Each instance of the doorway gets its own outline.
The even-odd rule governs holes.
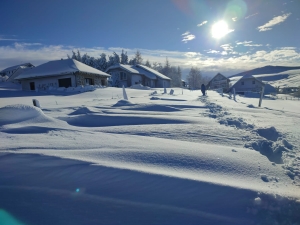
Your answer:
[[[35,82],[30,82],[30,90],[35,90]]]

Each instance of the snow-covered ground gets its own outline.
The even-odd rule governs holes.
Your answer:
[[[259,100],[237,96],[236,101],[212,91],[204,98],[199,91],[176,89],[174,95],[163,94],[163,89],[140,90],[136,89],[126,89],[129,101],[122,100],[122,89],[114,88],[102,88],[91,92],[79,93],[57,93],[23,92],[16,86],[7,87],[0,83],[0,220],[12,221],[19,220],[18,224],[277,224],[299,224],[300,218],[300,130],[300,101],[264,99],[261,108],[257,107]],[[38,99],[41,105],[41,109],[32,106],[32,99]]]

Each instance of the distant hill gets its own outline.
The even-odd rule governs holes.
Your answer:
[[[266,66],[264,67],[258,68],[251,70],[239,73],[228,77],[229,78],[235,77],[238,76],[243,76],[247,74],[248,76],[248,74],[252,75],[267,74],[280,73],[285,71],[292,70],[300,69],[300,65],[299,67],[295,67],[277,66]]]

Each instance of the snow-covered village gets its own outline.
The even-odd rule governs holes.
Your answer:
[[[17,6],[14,0],[1,3],[6,21],[0,23],[0,225],[63,225],[70,224],[87,225],[110,224],[196,224],[295,225],[300,224],[300,43],[293,35],[299,23],[296,13],[300,6],[299,2],[279,3],[274,1],[267,6],[259,0],[228,0],[224,1],[186,0],[141,1],[129,0],[130,6],[124,1],[94,1],[90,6],[68,0],[59,3],[28,1],[29,5],[36,9],[42,9],[43,13],[23,14],[24,2]],[[98,24],[101,29],[89,28],[87,18],[99,18],[96,5],[100,7],[101,3],[104,10],[103,15],[111,15],[109,9],[117,15],[105,24]],[[125,30],[123,11],[132,21],[136,20],[136,12],[147,9],[134,27],[141,31]],[[289,35],[286,43],[274,36],[262,37],[269,32],[273,34],[284,32]],[[13,7],[20,17],[10,18],[5,16]],[[149,20],[153,17],[154,11],[161,30]],[[24,23],[31,24],[30,31],[21,29]],[[80,31],[74,35],[76,29],[86,30],[86,37]],[[78,10],[85,16],[76,17]],[[166,39],[160,38],[159,31]],[[55,10],[57,18],[52,17]]]

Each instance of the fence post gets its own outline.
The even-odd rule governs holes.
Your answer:
[[[236,95],[235,88],[233,88],[233,98],[235,102],[236,100]]]
[[[264,93],[264,88],[265,88],[263,85],[261,92],[259,103],[258,107],[261,107],[262,100]]]

